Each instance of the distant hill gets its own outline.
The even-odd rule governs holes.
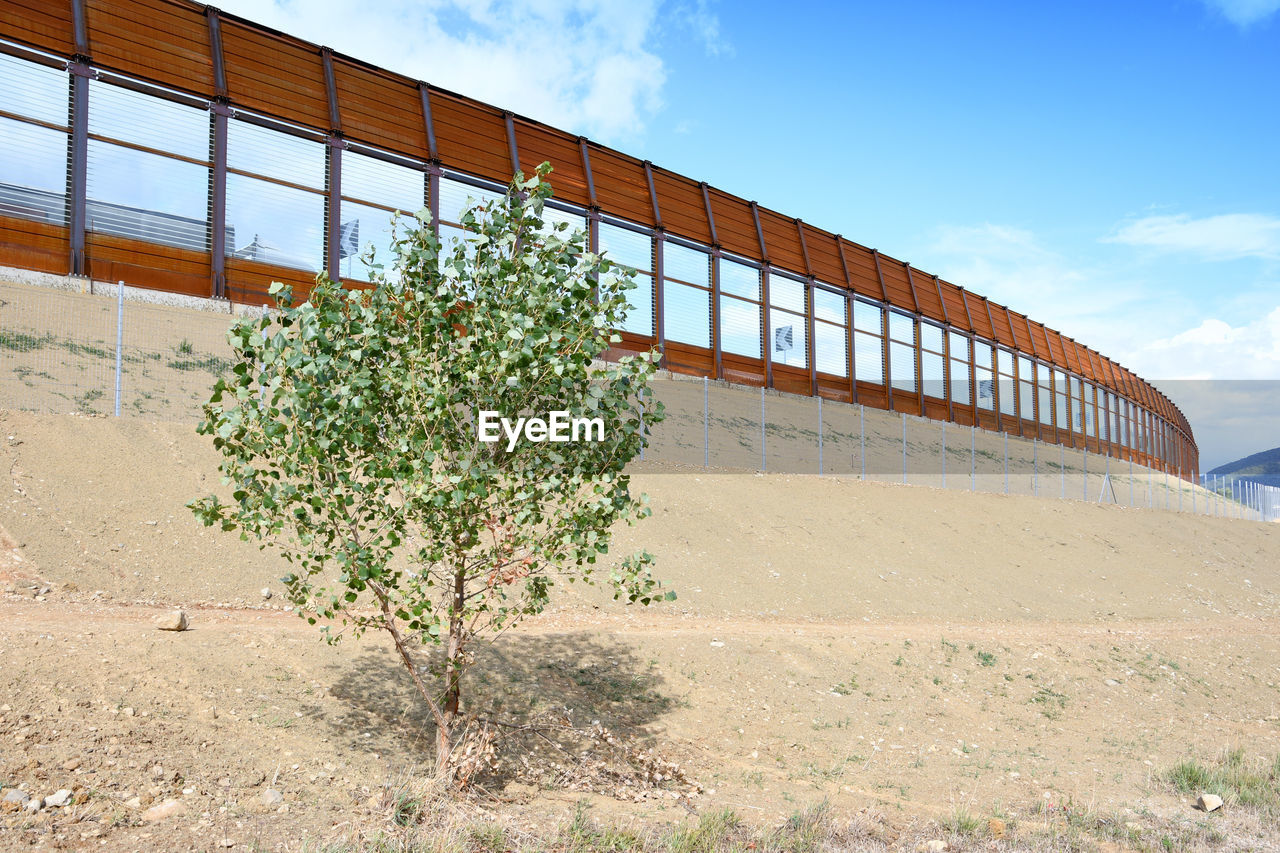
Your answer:
[[[1247,480],[1267,485],[1280,487],[1280,447],[1256,453],[1205,472],[1210,476],[1226,477],[1233,476],[1240,480]]]

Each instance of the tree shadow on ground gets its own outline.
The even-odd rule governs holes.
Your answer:
[[[583,758],[584,732],[597,723],[623,741],[641,747],[653,744],[653,724],[680,700],[663,691],[664,681],[654,661],[643,661],[626,645],[585,633],[568,632],[531,637],[506,636],[493,645],[476,646],[476,659],[462,684],[462,712],[503,723],[495,729],[501,762],[488,775],[501,785],[521,775],[521,761],[540,754],[550,766]],[[357,658],[333,666],[332,696],[347,705],[346,715],[328,720],[335,737],[352,749],[392,757],[396,763],[430,768],[434,763],[435,723],[398,656],[388,649],[365,649]],[[572,730],[549,722],[572,722]],[[422,673],[430,688],[436,684],[426,672]],[[433,659],[423,652],[420,659],[424,665]],[[537,730],[511,727],[534,725]]]

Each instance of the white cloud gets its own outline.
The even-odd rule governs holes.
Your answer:
[[[1127,222],[1102,241],[1149,248],[1165,252],[1177,252],[1195,254],[1211,260],[1229,260],[1245,258],[1280,259],[1280,218],[1258,214],[1227,214],[1194,219],[1185,214],[1151,216]]]
[[[1280,0],[1201,0],[1210,9],[1217,12],[1241,29],[1245,29],[1271,16],[1280,10]]]
[[[1138,342],[1140,333],[1128,318],[1141,309],[1150,317],[1148,288],[1115,272],[1095,269],[1071,261],[1044,245],[1033,233],[1019,228],[988,223],[978,226],[944,226],[938,229],[934,241],[921,252],[913,253],[921,267],[985,296],[1100,351],[1121,359]],[[1175,307],[1168,301],[1159,304],[1162,311]]]
[[[637,135],[660,107],[667,70],[651,43],[660,24],[660,0],[630,0],[626,3],[598,3],[587,0],[538,0],[529,4],[508,0],[305,0],[226,0],[218,5],[230,12],[387,68],[605,142],[620,144]],[[700,3],[686,12],[696,24],[690,32],[706,40],[709,52],[719,45],[718,20]]]
[[[1255,380],[1280,378],[1280,305],[1269,312],[1243,325],[1233,326],[1219,319],[1209,317],[1194,327],[1167,338],[1155,340],[1139,349],[1135,356],[1135,369],[1154,377],[1175,377],[1183,379]]]

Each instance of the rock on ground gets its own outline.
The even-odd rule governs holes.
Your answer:
[[[1196,806],[1206,812],[1212,812],[1222,807],[1223,803],[1223,799],[1218,795],[1202,793],[1197,800]]]
[[[188,619],[185,611],[179,609],[168,613],[157,616],[152,620],[156,627],[160,630],[181,632],[186,630],[188,626]]]

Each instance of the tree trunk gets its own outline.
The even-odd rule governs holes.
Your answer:
[[[460,685],[462,670],[463,647],[465,642],[465,629],[463,617],[465,602],[465,569],[460,567],[455,573],[452,605],[450,609],[450,619],[446,666],[446,691],[443,704],[443,713],[451,726],[460,711]]]
[[[408,671],[419,693],[426,703],[437,726],[437,743],[436,770],[437,776],[443,778],[449,773],[449,761],[452,749],[451,735],[454,715],[443,713],[439,705],[435,702],[417,670],[395,621],[386,592],[378,584],[370,583],[370,587],[379,601],[385,626],[391,635],[400,658]]]

